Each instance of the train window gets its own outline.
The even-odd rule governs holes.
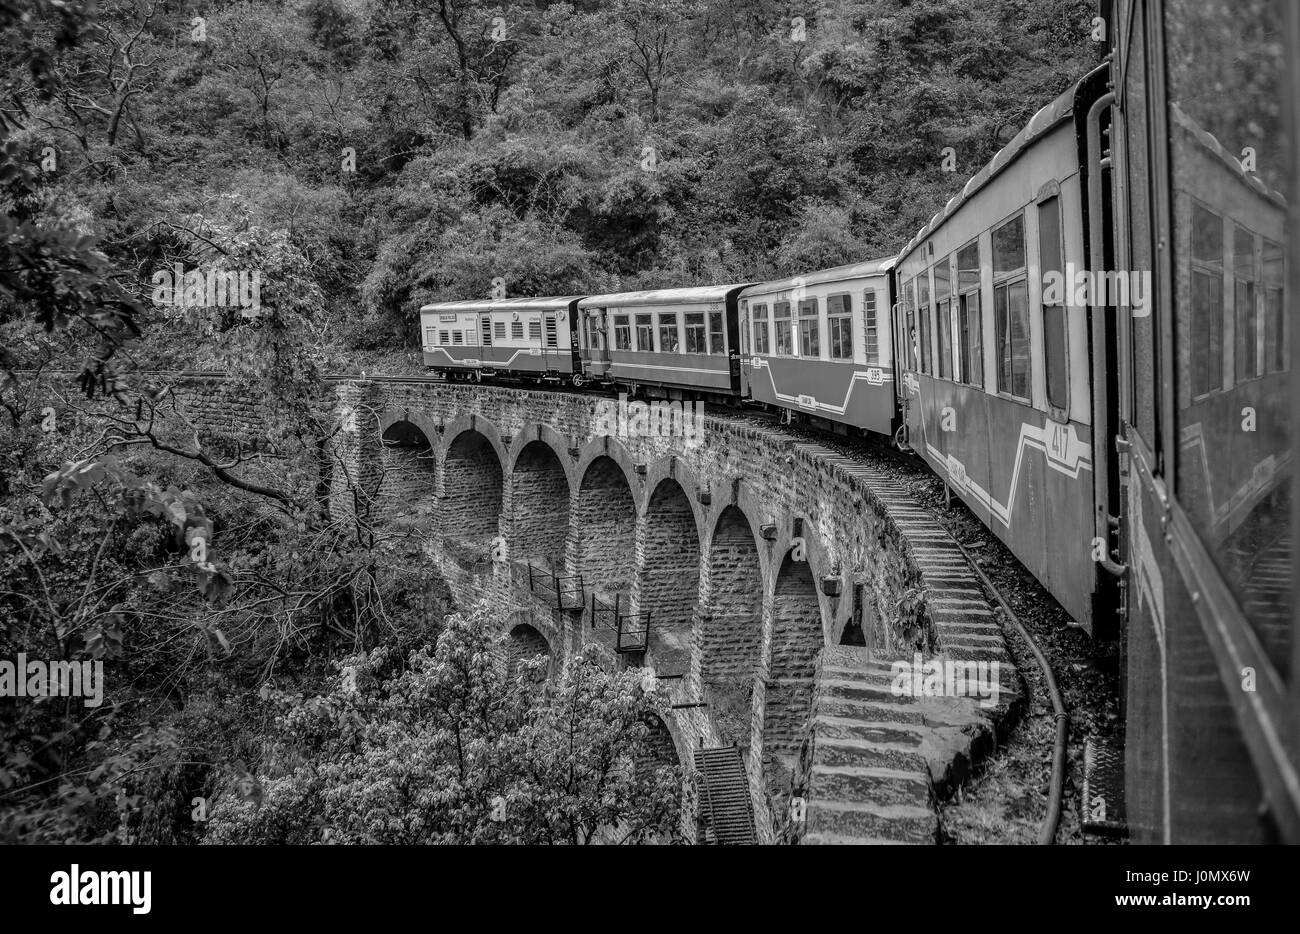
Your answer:
[[[424,342],[425,346],[435,346],[437,342],[436,328],[429,327],[424,329]]]
[[[1284,287],[1285,268],[1284,255],[1281,245],[1265,238],[1263,242],[1263,279],[1265,326],[1265,368],[1268,373],[1287,371],[1287,336],[1285,324]]]
[[[640,352],[654,352],[654,332],[652,314],[635,314],[636,350]]]
[[[492,346],[492,337],[491,320],[485,316],[481,321],[482,346]]]
[[[952,334],[950,257],[946,257],[933,267],[937,313],[938,354],[937,367],[937,375],[941,378],[952,379]]]
[[[906,333],[904,337],[904,343],[907,369],[915,370],[917,365],[917,352],[918,340],[915,319],[915,299],[914,280],[910,279],[903,285],[903,304],[904,308]]]
[[[1001,226],[995,229],[992,236],[994,257],[994,269],[995,277],[1012,276],[1025,273],[1025,251],[1024,218],[1023,214],[1017,214]]]
[[[960,371],[956,378],[968,384],[983,387],[982,319],[980,300],[980,262],[979,243],[975,242],[962,249],[957,255],[957,280],[959,296],[957,303],[959,354]]]
[[[659,343],[659,353],[676,353],[680,351],[679,345],[678,330],[679,319],[677,313],[660,313],[657,317],[658,321]]]
[[[1027,403],[1030,398],[1030,368],[1027,282],[1025,275],[1024,222],[1021,213],[993,231],[995,336],[998,362],[998,390]]]
[[[685,353],[706,353],[704,312],[698,313],[686,313],[685,318]]]
[[[463,332],[459,329],[451,332],[453,345],[463,345],[465,342]]]
[[[793,342],[790,315],[790,304],[786,302],[776,302],[773,306],[773,320],[775,335],[775,346],[774,353],[780,355],[793,355]]]
[[[868,287],[863,294],[863,310],[866,363],[870,365],[879,363],[879,329],[876,291]],[[845,307],[849,306],[849,298],[845,295]],[[849,356],[852,352],[850,347]]]
[[[1223,259],[1223,221],[1220,216],[1198,204],[1192,206],[1191,229],[1190,306],[1191,317],[1190,368],[1191,392],[1194,397],[1201,397],[1222,387],[1224,310],[1223,303],[1224,264]]]
[[[1282,285],[1284,256],[1296,246],[1287,242],[1287,203],[1294,205],[1294,158],[1286,125],[1289,108],[1285,51],[1278,32],[1290,0],[1224,5],[1188,0],[1167,0],[1168,143],[1173,207],[1172,253],[1176,323],[1191,321],[1192,327],[1174,328],[1174,361],[1177,368],[1173,468],[1175,496],[1278,674],[1293,682],[1292,493],[1291,379],[1286,367]],[[1233,379],[1222,379],[1222,391],[1201,395],[1194,390],[1219,384],[1219,375],[1196,372],[1214,362],[1201,345],[1216,337],[1196,327],[1203,313],[1219,308],[1226,329],[1217,353],[1229,358]]]
[[[768,309],[767,304],[757,304],[753,306],[754,330],[753,352],[759,354],[767,354],[769,349]]]
[[[831,359],[842,360],[851,360],[853,356],[851,305],[851,297],[844,293],[827,296],[827,310],[829,349]]]
[[[799,301],[799,353],[804,356],[811,357],[819,357],[820,353],[819,335],[820,329],[818,299],[812,298]]]
[[[725,354],[725,345],[723,323],[723,313],[719,311],[713,311],[708,314],[709,328],[709,353]]]
[[[524,322],[516,320],[511,322],[511,338],[517,340],[522,340],[524,337]]]
[[[1047,404],[1058,416],[1065,417],[1068,412],[1068,350],[1066,297],[1062,288],[1060,299],[1050,304],[1044,301],[1042,307],[1043,339],[1043,359]],[[1038,206],[1040,274],[1045,279],[1049,273],[1064,274],[1062,235],[1059,195],[1042,199]]]
[[[1023,401],[1029,402],[1029,354],[1028,309],[1026,283],[1022,280],[995,287],[994,303],[999,371],[998,384],[999,390]]]
[[[622,351],[632,351],[631,328],[629,314],[614,315],[614,337],[615,345],[614,349]]]
[[[556,318],[552,313],[545,316],[545,346],[549,348],[558,348],[558,330]]]
[[[1258,318],[1255,297],[1256,274],[1255,265],[1254,234],[1237,224],[1234,228],[1233,243],[1235,341],[1235,382],[1239,383],[1258,376],[1257,340],[1258,336]]]
[[[931,358],[931,328],[932,314],[930,302],[930,292],[929,275],[927,271],[918,276],[918,299],[920,323],[919,341],[920,351],[919,370],[924,373],[932,373]]]
[[[444,345],[450,342],[449,334],[449,330],[439,330],[439,343]]]
[[[506,323],[503,321],[496,321],[494,324],[495,339],[500,340],[504,340],[506,337]]]
[[[752,323],[750,319],[749,306],[748,302],[742,300],[739,304],[739,313],[738,317],[743,326],[740,330],[740,334],[741,346],[740,350],[743,355],[749,353],[752,346]]]

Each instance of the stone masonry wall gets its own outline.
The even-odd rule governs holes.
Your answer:
[[[783,815],[786,767],[806,732],[816,659],[839,639],[855,613],[862,621],[868,653],[880,657],[946,650],[994,652],[1000,645],[986,603],[976,589],[965,589],[956,603],[945,592],[930,596],[929,567],[956,548],[930,527],[912,532],[918,514],[877,470],[815,444],[796,440],[775,430],[708,415],[700,444],[676,437],[606,435],[605,401],[588,395],[447,384],[356,380],[332,385],[340,411],[373,413],[336,439],[340,469],[365,480],[399,464],[410,487],[386,486],[385,493],[435,500],[438,547],[431,551],[459,600],[490,596],[511,629],[521,620],[535,620],[559,666],[586,640],[607,644],[581,610],[559,612],[535,596],[518,592],[520,576],[511,562],[533,556],[555,558],[569,574],[582,574],[596,586],[635,595],[637,606],[671,620],[675,646],[685,660],[681,680],[663,682],[681,707],[667,725],[680,756],[696,746],[739,742],[743,749],[761,841],[772,841]],[[217,432],[229,425],[242,432],[256,421],[256,401],[225,399],[211,392],[195,412]],[[466,539],[482,543],[500,535],[505,550],[493,560],[463,551]],[[380,436],[401,422],[394,434],[413,443],[385,449]],[[794,548],[806,557],[801,563],[785,560]]]

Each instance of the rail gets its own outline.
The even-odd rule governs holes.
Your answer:
[[[581,575],[559,576],[554,569],[537,568],[530,560],[527,566],[530,592],[549,598],[557,610],[582,610],[586,604],[585,584]]]
[[[613,606],[593,593],[591,597],[591,620],[592,628],[602,625],[616,633],[615,650],[619,653],[642,652],[647,651],[651,621],[651,613],[625,613],[622,608],[622,594],[616,594]]]

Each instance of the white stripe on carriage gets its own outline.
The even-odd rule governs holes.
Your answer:
[[[547,348],[541,349],[539,353],[532,353],[536,348],[525,348],[517,349],[506,361],[489,361],[485,362],[480,358],[467,358],[477,361],[471,364],[464,359],[457,359],[448,352],[446,348],[440,346],[432,348],[426,348],[425,353],[443,353],[453,364],[473,368],[497,368],[510,365],[519,355],[537,356],[540,360],[553,354],[562,358],[567,357],[571,360],[571,351],[565,349]],[[473,347],[481,349],[481,345],[473,345]]]
[[[1003,504],[993,499],[991,494],[967,476],[962,488],[1004,525],[1010,527],[1011,512],[1014,507],[1016,491],[1026,448],[1044,451],[1048,467],[1072,479],[1077,479],[1081,472],[1092,470],[1091,457],[1080,453],[1073,466],[1049,456],[1045,439],[1049,427],[1038,428],[1027,423],[1022,423],[1007,502]],[[926,440],[926,451],[932,459],[934,469],[950,479],[946,457]]]

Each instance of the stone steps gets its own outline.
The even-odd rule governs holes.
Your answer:
[[[884,842],[920,844],[936,842],[939,820],[933,806],[927,762],[921,747],[925,728],[917,711],[908,709],[912,698],[893,695],[890,667],[872,659],[866,649],[839,647],[824,649],[818,659],[807,761],[806,792],[808,803],[802,843],[856,845]]]

